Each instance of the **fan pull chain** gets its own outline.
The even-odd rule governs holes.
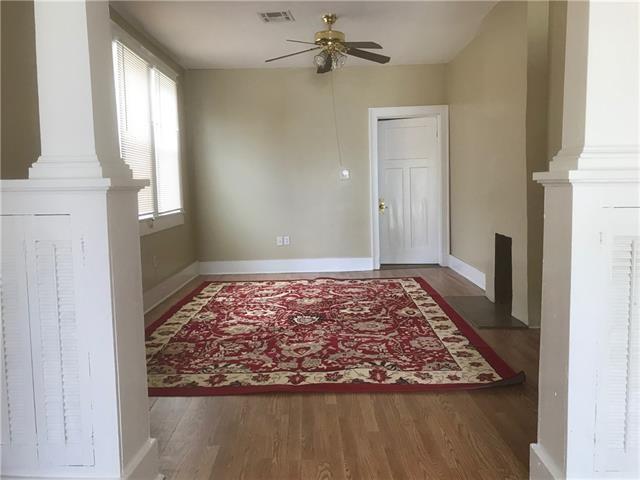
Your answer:
[[[338,157],[339,166],[343,167],[342,157],[341,150],[339,134],[337,122],[335,95],[334,80],[335,70],[331,70],[330,75],[331,91],[332,101],[332,105],[334,121],[334,127]]]

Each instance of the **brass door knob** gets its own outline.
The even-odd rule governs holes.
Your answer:
[[[379,199],[379,203],[378,205],[379,211],[380,213],[384,213],[384,211],[387,207],[384,201],[384,199]]]

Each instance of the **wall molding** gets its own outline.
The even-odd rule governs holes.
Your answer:
[[[199,262],[196,261],[185,268],[166,279],[156,286],[143,292],[143,299],[144,313],[146,313],[184,286],[187,283],[199,275]]]
[[[293,259],[263,260],[221,261],[210,261],[200,262],[199,274],[240,274],[263,273],[289,273],[367,271],[373,270],[373,257],[336,257],[334,258],[315,258]]]
[[[449,261],[448,266],[459,274],[466,278],[479,287],[484,290],[486,289],[486,279],[485,274],[476,268],[466,263],[453,255],[449,255]]]
[[[587,145],[578,147],[563,147],[554,157],[549,165],[549,171],[590,170],[637,170],[638,161],[640,157],[640,145],[600,145],[596,146]]]

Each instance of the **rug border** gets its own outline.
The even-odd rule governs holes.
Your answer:
[[[145,328],[145,339],[210,284],[219,283],[258,283],[263,282],[313,280],[327,279],[340,281],[363,280],[392,280],[413,279],[430,295],[439,306],[502,379],[496,382],[480,384],[411,384],[331,383],[296,385],[264,385],[209,387],[148,387],[148,395],[157,397],[170,396],[212,396],[257,393],[298,392],[317,393],[390,393],[440,391],[475,390],[498,386],[519,384],[525,382],[525,375],[523,371],[516,373],[486,342],[460,314],[422,277],[410,276],[400,277],[350,278],[321,277],[293,279],[223,280],[206,280],[190,292],[157,319]]]

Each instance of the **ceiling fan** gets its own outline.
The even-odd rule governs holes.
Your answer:
[[[383,47],[377,43],[368,41],[364,42],[346,42],[344,33],[331,28],[337,19],[336,14],[325,14],[322,18],[328,29],[315,33],[315,42],[309,42],[297,40],[286,40],[290,42],[314,45],[314,47],[294,53],[273,58],[268,59],[264,62],[270,62],[316,50],[320,50],[320,52],[314,56],[314,63],[317,68],[317,74],[326,73],[330,71],[343,66],[348,55],[379,63],[384,64],[390,61],[390,57],[367,51],[361,49],[380,49]]]

